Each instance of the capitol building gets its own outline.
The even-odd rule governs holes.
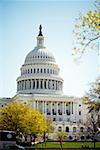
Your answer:
[[[42,26],[40,25],[39,29],[39,33],[37,37],[37,43],[33,50],[30,51],[27,55],[25,59],[24,63],[21,67],[21,73],[19,77],[17,79],[17,94],[11,99],[15,100],[20,101],[26,104],[30,104],[33,108],[37,109],[43,113],[46,117],[51,118],[51,119],[54,123],[55,128],[55,132],[57,131],[61,131],[66,132],[70,136],[75,137],[77,133],[79,133],[83,135],[85,128],[86,117],[87,111],[85,103],[84,105],[81,98],[74,97],[70,97],[63,94],[63,84],[64,80],[63,79],[60,75],[60,69],[52,53],[45,47],[44,42],[44,37],[42,31]]]

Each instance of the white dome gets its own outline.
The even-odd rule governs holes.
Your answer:
[[[33,64],[39,62],[40,63],[41,61],[41,63],[45,61],[50,62],[55,62],[55,59],[52,53],[47,50],[47,48],[43,47],[38,48],[40,47],[36,47],[30,52],[29,52],[25,59],[24,65],[25,64]]]
[[[48,51],[48,50],[44,45],[44,38],[42,34],[41,29],[37,38],[37,45],[32,51],[28,53],[25,59],[25,61],[21,68],[21,77],[20,75],[17,79],[17,91],[18,93],[31,94],[60,94],[62,93],[63,85],[63,80],[59,75],[59,68],[52,53]]]

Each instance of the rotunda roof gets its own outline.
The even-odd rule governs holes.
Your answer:
[[[30,52],[29,52],[25,59],[25,63],[24,61],[25,64],[30,64],[31,63],[32,64],[38,61],[40,62],[47,61],[55,62],[55,59],[52,53],[48,51],[49,50],[45,47],[36,47]]]

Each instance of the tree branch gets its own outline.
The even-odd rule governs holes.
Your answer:
[[[81,58],[86,49],[86,47],[90,45],[91,42],[100,38],[100,35],[94,38],[89,40],[86,44],[81,52],[81,54],[79,58]]]

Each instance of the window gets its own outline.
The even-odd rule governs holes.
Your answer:
[[[41,69],[41,74],[42,72],[42,67]]]
[[[58,128],[59,133],[60,132],[62,131],[62,127],[60,125]]]
[[[31,68],[31,72],[32,74],[32,70]]]
[[[69,110],[66,110],[66,114],[69,115],[70,115],[70,114]]]
[[[69,132],[69,127],[66,127],[66,132]]]
[[[62,118],[59,118],[59,121],[62,121]]]
[[[79,107],[81,107],[81,104],[79,104]]]
[[[53,118],[53,121],[56,121],[56,118]]]
[[[37,70],[37,73],[39,73],[39,67]]]
[[[70,118],[69,119],[68,117],[67,122],[70,122]]]
[[[73,127],[73,132],[76,132],[76,127]]]
[[[54,109],[52,109],[52,114],[55,115],[56,115],[56,113]]]
[[[79,115],[81,115],[81,111],[79,111]]]
[[[46,73],[46,69],[44,69],[44,73]]]
[[[29,74],[29,70],[28,68],[28,72]]]
[[[84,128],[82,126],[80,129],[80,132],[83,132]]]

